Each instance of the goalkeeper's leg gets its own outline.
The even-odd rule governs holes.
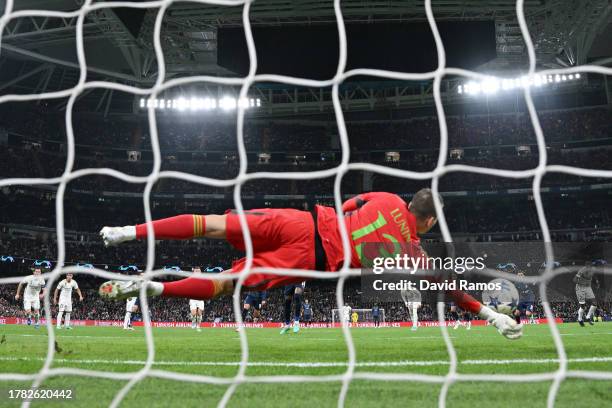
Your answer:
[[[234,286],[233,280],[220,280],[206,279],[194,277],[189,277],[184,279],[171,282],[146,282],[146,294],[153,297],[160,296],[165,297],[204,300],[213,299],[224,294],[231,294],[233,290]],[[141,288],[145,281],[139,279],[131,281],[122,281],[114,280],[105,282],[100,286],[99,293],[103,298],[118,300],[125,299],[130,297],[139,296]],[[232,273],[232,269],[222,273]]]
[[[271,209],[267,208],[244,211],[254,253],[251,264],[253,268],[277,268],[315,270],[315,254],[313,250],[315,237],[314,219],[311,213],[292,209]],[[245,251],[246,247],[239,215],[234,210],[222,215],[180,215],[151,222],[155,235],[155,239],[189,239],[197,237],[224,239],[238,250]],[[231,293],[234,287],[234,279],[207,279],[207,275],[200,275],[172,282],[147,282],[146,295],[206,300],[211,299],[221,295]],[[105,227],[99,232],[106,245],[114,245],[127,241],[147,238],[147,224],[121,227]],[[298,278],[258,272],[248,274],[243,282],[243,286],[259,290],[295,283]],[[104,283],[100,288],[100,296],[112,299],[120,299],[132,296],[137,296],[144,281],[136,280],[131,282],[111,281]],[[248,263],[246,257],[233,262],[232,268],[222,273],[236,273],[233,278],[238,279],[237,273],[243,271]]]
[[[181,215],[153,221],[152,224],[156,240],[180,240],[204,237],[222,239],[226,237],[226,215],[201,215],[189,214],[187,215]],[[138,224],[138,225],[118,227],[102,227],[100,234],[106,246],[113,246],[125,242],[135,240],[146,239],[147,235],[147,224]]]
[[[152,224],[156,240],[183,240],[203,237],[217,239],[222,239],[226,238],[227,215],[203,215],[189,214],[171,217],[153,221]],[[147,282],[147,296],[155,296],[174,297],[203,300],[207,300],[232,291],[234,282],[202,279],[191,277],[177,281],[164,283],[154,282]],[[138,224],[138,225],[118,227],[105,227],[99,232],[106,246],[112,246],[129,241],[147,239],[147,224]],[[104,283],[100,288],[100,295],[107,298],[122,299],[132,296],[138,296],[142,281],[137,280],[132,282],[112,281]]]

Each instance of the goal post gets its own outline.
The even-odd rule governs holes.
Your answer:
[[[350,314],[356,312],[358,315],[358,323],[365,322],[374,322],[373,314],[372,313],[372,309],[351,309]],[[337,323],[341,323],[345,321],[351,322],[351,318],[349,315],[348,320],[344,319],[343,315],[339,309],[335,308],[336,309],[332,309],[332,314],[331,318],[333,324]],[[380,322],[383,323],[386,321],[385,316],[385,309],[380,308]]]

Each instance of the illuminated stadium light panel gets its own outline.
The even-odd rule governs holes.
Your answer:
[[[182,111],[204,111],[221,109],[225,111],[234,110],[239,106],[247,109],[261,107],[261,100],[258,98],[243,98],[239,100],[232,97],[226,96],[218,99],[209,97],[203,98],[194,97],[190,98],[181,97],[172,99],[156,98],[141,98],[139,104],[141,109],[146,109],[151,107],[162,110],[167,109]]]
[[[516,89],[521,89],[527,87],[534,87],[539,88],[549,84],[580,80],[581,76],[578,72],[577,74],[559,75],[534,75],[533,77],[525,76],[514,78],[503,78],[491,77],[479,82],[471,81],[457,87],[458,94],[478,95],[479,94],[495,94],[501,91],[508,91]]]

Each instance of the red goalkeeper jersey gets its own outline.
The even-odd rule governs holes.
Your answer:
[[[361,267],[361,253],[364,249],[364,243],[378,243],[393,244],[418,243],[419,239],[416,232],[416,220],[413,214],[409,211],[407,203],[397,195],[383,192],[372,192],[359,195],[347,201],[343,205],[344,218],[351,245],[351,267],[356,268]],[[344,259],[341,236],[338,227],[335,209],[331,207],[316,206],[318,225],[318,229],[327,259],[327,268],[331,271],[337,271],[342,265]]]

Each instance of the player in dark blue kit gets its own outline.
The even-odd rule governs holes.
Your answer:
[[[453,322],[453,329],[456,330],[461,326],[464,326],[467,330],[471,330],[472,314],[468,310],[464,310],[457,307],[457,305],[451,302],[449,303],[450,311],[450,317]]]
[[[251,311],[251,316],[254,322],[261,317],[261,309],[265,306],[267,297],[267,291],[262,291],[260,292],[248,292],[243,305],[242,314],[242,321],[245,322],[247,316],[249,311]]]
[[[375,326],[375,327],[379,327],[380,325],[380,308],[376,303],[372,308],[372,315]]]
[[[303,305],[303,314],[302,316],[304,324],[307,326],[309,325],[312,319],[312,315],[313,313],[311,305],[308,300],[309,299],[305,299]]]
[[[535,300],[534,284],[529,284],[521,282],[516,282],[515,285],[518,291],[519,295],[520,302],[517,309],[515,310],[514,314],[516,322],[520,324],[521,318],[521,314],[524,314],[525,318],[528,318],[530,324],[535,324],[535,317],[534,310]],[[518,272],[517,276],[521,277],[525,276],[523,272]]]
[[[291,328],[291,309],[293,304],[294,308],[293,331],[294,333],[298,333],[300,329],[299,323],[302,305],[301,302],[305,284],[304,282],[298,284],[288,285],[284,287],[284,296],[285,300],[284,309],[284,325],[279,334],[286,334]]]

